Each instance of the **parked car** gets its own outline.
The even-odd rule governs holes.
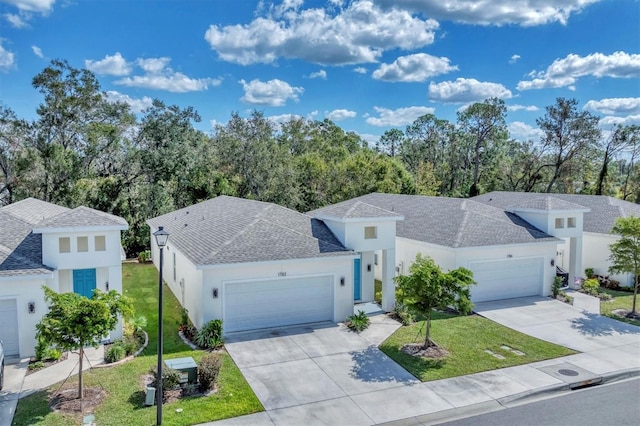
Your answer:
[[[4,358],[4,353],[3,344],[1,340],[0,342],[0,391],[3,387],[4,381],[4,367],[5,363]]]

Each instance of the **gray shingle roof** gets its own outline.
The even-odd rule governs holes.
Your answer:
[[[553,196],[544,195],[519,202],[517,204],[507,207],[507,210],[513,211],[519,209],[526,209],[548,211],[564,211],[587,210],[589,209],[584,206],[566,201]]]
[[[391,218],[402,219],[402,215],[395,212],[383,209],[363,202],[358,199],[352,199],[309,212],[307,214],[314,217],[329,217],[341,219],[368,219]]]
[[[34,228],[39,230],[46,229],[70,228],[79,227],[121,227],[125,230],[128,225],[125,219],[111,214],[86,207],[80,206],[71,210],[67,210],[39,222]]]
[[[33,198],[28,198],[0,208],[0,212],[4,212],[19,218],[28,223],[35,225],[44,220],[70,210],[70,209]]]
[[[555,241],[559,240],[537,229],[516,215],[497,208],[467,199],[374,193],[357,198],[362,202],[403,215],[405,219],[397,223],[397,236],[454,248]]]
[[[93,227],[118,226],[125,230],[127,226],[126,221],[120,217],[85,207],[79,207],[71,209],[32,198],[28,198],[0,208],[0,276],[20,276],[50,273],[52,269],[42,264],[42,235],[32,231],[50,228],[81,227]]]
[[[324,223],[308,216],[274,204],[225,196],[221,196],[148,220],[149,225],[155,228],[162,225],[170,234],[168,246],[174,246],[184,254],[190,261],[199,266],[219,264],[320,257],[354,254],[341,244]]]
[[[606,234],[610,233],[616,218],[633,216],[640,217],[640,205],[608,196],[585,195],[575,194],[552,194],[552,196],[561,200],[589,208],[590,211],[584,213],[583,231],[589,232]],[[504,209],[516,204],[540,197],[547,194],[531,193],[505,192],[493,192],[474,197],[473,200],[489,205]]]

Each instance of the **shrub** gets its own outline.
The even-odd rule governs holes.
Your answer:
[[[222,363],[219,354],[213,353],[209,353],[202,357],[198,365],[198,379],[201,391],[205,392],[214,388]]]
[[[151,258],[151,254],[150,250],[147,250],[140,252],[138,256],[138,260],[140,263],[144,263],[149,262]]]
[[[162,370],[163,396],[166,391],[176,389],[180,384],[180,374],[177,370],[170,368],[165,365]],[[157,367],[153,367],[150,371],[152,377],[152,381],[150,384],[151,387],[157,388]]]
[[[601,293],[599,293],[598,296],[601,301],[609,301],[613,299],[613,298],[610,294],[603,292]]]
[[[35,349],[35,361],[56,361],[60,359],[62,355],[62,351],[56,348],[49,345],[45,340],[38,336],[37,343]]]
[[[368,328],[370,322],[369,318],[363,310],[359,310],[357,314],[352,315],[348,317],[346,324],[351,330],[358,332],[362,331]]]
[[[126,356],[133,355],[131,354],[135,353],[139,346],[136,336],[126,336],[122,341],[122,347],[124,348]]]
[[[591,278],[586,280],[582,283],[581,292],[594,296],[597,296],[599,292],[600,286],[599,282],[596,278]]]
[[[563,278],[557,275],[554,279],[552,286],[552,293],[554,298],[557,298],[561,289],[563,282]]]
[[[394,307],[392,314],[396,319],[400,321],[403,326],[407,326],[413,324],[415,321],[415,315],[408,311],[404,304],[398,302]]]
[[[604,287],[608,289],[615,290],[619,290],[622,288],[619,281],[613,279],[609,279],[604,283]]]
[[[222,336],[222,320],[216,319],[210,321],[201,328],[197,333],[194,340],[195,344],[202,348],[209,349],[219,349],[224,343]]]
[[[107,363],[113,363],[121,360],[126,356],[126,352],[125,348],[121,342],[118,341],[108,346],[104,356]]]
[[[188,311],[186,308],[182,308],[180,314],[180,326],[189,326],[190,322],[189,316],[188,315]]]
[[[44,367],[44,362],[40,361],[36,361],[36,362],[31,363],[28,365],[28,369],[31,370],[38,370]]]
[[[587,278],[591,278],[594,277],[594,268],[585,268],[585,274]]]

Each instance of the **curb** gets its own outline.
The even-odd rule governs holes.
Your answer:
[[[597,376],[601,379],[599,382],[577,388],[574,383],[561,383],[527,391],[517,394],[497,399],[496,401],[502,405],[505,406],[541,396],[558,392],[562,392],[580,389],[589,386],[594,386],[640,376],[640,368],[628,368],[630,369],[621,370],[614,372],[607,373]]]

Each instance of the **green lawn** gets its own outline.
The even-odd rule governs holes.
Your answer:
[[[108,394],[107,399],[94,413],[98,425],[144,425],[155,424],[156,407],[143,407],[144,395],[141,378],[157,363],[157,276],[156,269],[152,265],[124,264],[123,269],[123,292],[134,300],[137,315],[145,315],[148,320],[149,345],[142,355],[134,360],[112,368],[94,369],[84,373],[86,386],[102,386]],[[223,363],[218,382],[218,391],[211,396],[186,398],[174,403],[163,405],[163,423],[167,425],[190,425],[262,411],[263,407],[230,357],[223,351]],[[59,385],[19,400],[13,425],[60,425],[79,424],[76,420],[51,412],[48,406],[48,394],[58,389]],[[190,350],[177,336],[180,313],[179,304],[169,289],[165,286],[163,304],[164,359],[191,356],[197,361],[207,352]],[[68,383],[77,383],[75,376]],[[183,410],[179,413],[175,410],[179,408]]]
[[[434,312],[432,323],[432,339],[451,354],[445,359],[440,361],[427,359],[406,354],[400,350],[404,344],[424,341],[424,328],[420,334],[424,321],[400,328],[381,345],[380,349],[422,381],[428,381],[453,377],[517,365],[574,354],[573,350],[537,339],[507,328],[477,315],[459,316]],[[521,356],[502,348],[503,344],[526,354]],[[505,360],[500,360],[484,351],[488,349],[503,356]]]
[[[602,289],[602,291],[611,295],[613,299],[609,301],[601,301],[600,306],[601,314],[615,319],[635,325],[640,326],[640,320],[620,317],[613,314],[613,310],[620,309],[632,310],[633,293],[606,289]],[[637,310],[640,310],[640,296],[637,301]]]

